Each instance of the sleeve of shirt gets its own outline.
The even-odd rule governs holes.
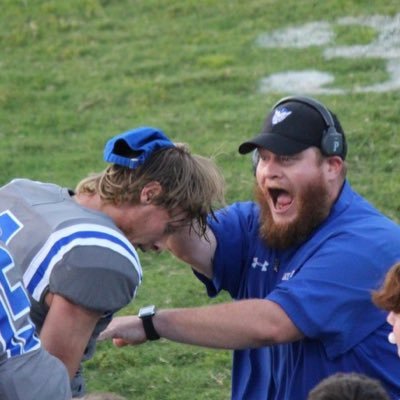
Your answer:
[[[377,246],[362,240],[355,241],[350,235],[343,234],[333,240],[328,240],[311,256],[290,280],[281,282],[268,297],[282,307],[295,324],[307,337],[320,339],[324,345],[329,357],[334,357],[345,352],[357,344],[385,322],[385,314],[373,305],[371,298],[371,294],[380,284],[387,268],[389,268],[393,260],[383,254]]]
[[[106,313],[117,311],[126,305],[134,298],[137,287],[140,283],[139,271],[135,267],[136,258],[123,255],[107,248],[93,245],[93,246],[75,246],[60,260],[51,273],[49,284],[49,290],[62,296],[77,304],[92,310]]]
[[[258,225],[258,207],[253,203],[248,202],[244,203],[236,203],[220,211],[216,214],[217,220],[209,220],[209,225],[215,235],[217,242],[217,247],[214,255],[213,266],[213,279],[211,280],[196,272],[194,273],[205,285],[209,296],[214,297],[222,290],[228,291],[233,298],[236,298],[241,282],[241,277],[248,262],[248,258],[252,251],[253,246],[249,238],[257,239]]]

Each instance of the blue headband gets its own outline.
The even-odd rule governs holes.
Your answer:
[[[104,151],[104,161],[134,169],[141,165],[157,150],[173,147],[175,146],[162,131],[156,128],[150,127],[141,127],[125,132],[110,139],[106,144]],[[133,153],[136,154],[132,157],[128,155]]]

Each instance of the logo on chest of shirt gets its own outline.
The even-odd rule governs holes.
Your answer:
[[[258,259],[258,257],[254,257],[251,265],[253,269],[260,267],[261,271],[265,272],[266,271],[267,271],[269,265],[268,261],[260,262]]]

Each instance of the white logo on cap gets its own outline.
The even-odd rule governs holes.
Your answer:
[[[281,122],[289,116],[292,112],[293,111],[289,111],[287,108],[283,107],[282,108],[276,109],[272,118],[272,124],[275,125]]]

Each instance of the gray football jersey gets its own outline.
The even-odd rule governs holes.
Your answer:
[[[81,206],[76,203],[67,189],[51,184],[32,181],[24,179],[17,179],[0,188],[0,240],[6,242],[16,264],[22,267],[24,284],[31,297],[32,305],[31,316],[39,331],[48,310],[43,299],[48,292],[56,293],[84,307],[104,314],[95,331],[94,338],[108,322],[111,315],[129,303],[134,296],[137,288],[141,281],[142,273],[138,255],[133,247],[109,217],[102,213]]]

